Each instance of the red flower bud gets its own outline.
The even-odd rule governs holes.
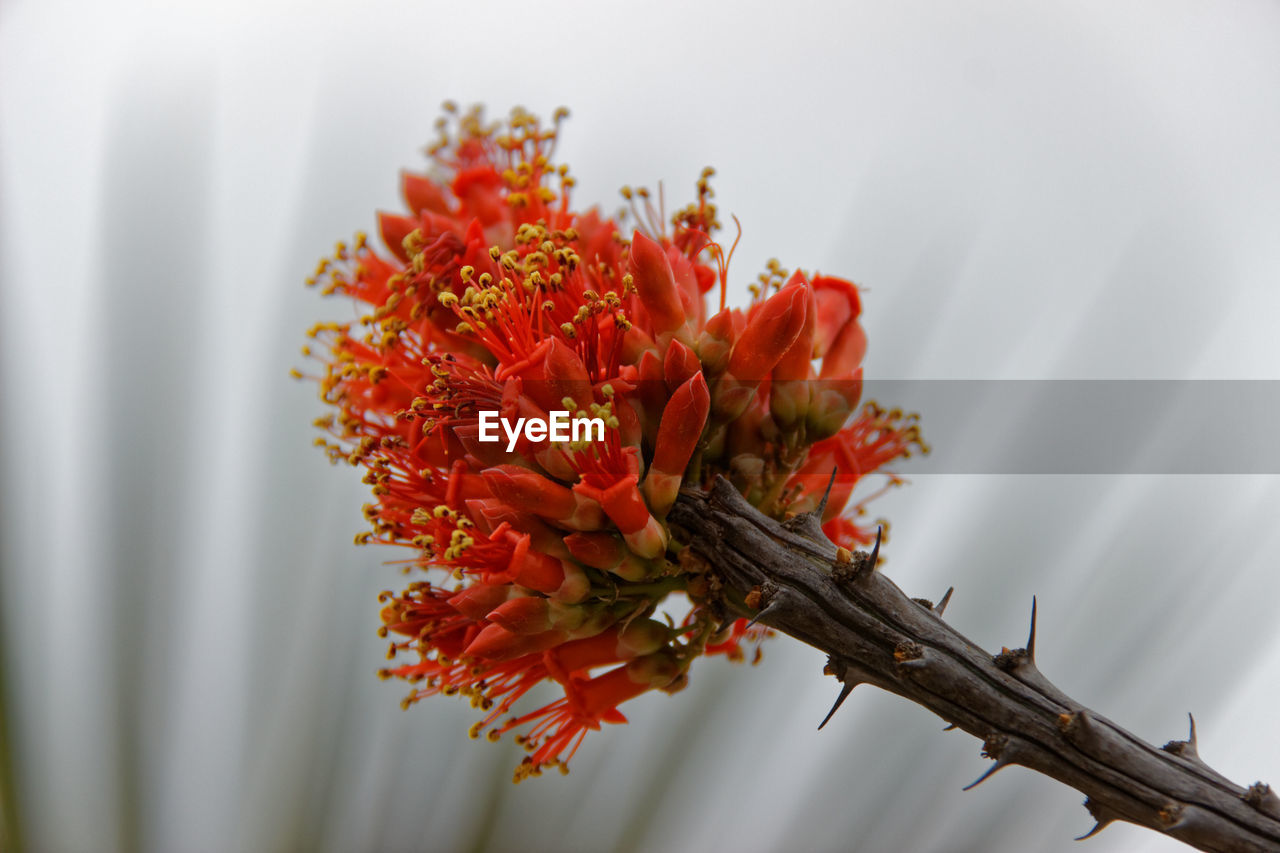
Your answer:
[[[594,401],[589,373],[576,352],[558,339],[552,338],[545,357],[544,379],[548,385],[545,395],[548,399],[548,411],[563,408],[563,400],[567,397],[573,400],[579,408],[584,408]]]
[[[519,596],[503,603],[487,614],[486,618],[513,633],[524,634],[537,634],[550,630],[554,627],[549,614],[550,604],[548,599],[532,596]]]
[[[403,245],[404,239],[418,227],[418,222],[411,218],[380,212],[378,216],[380,233],[383,242],[390,251],[402,262],[408,263],[409,256]]]
[[[651,559],[659,556],[665,551],[667,543],[666,529],[651,514],[637,487],[637,478],[635,474],[631,474],[602,489],[584,482],[576,485],[573,490],[590,498],[599,504],[617,527],[632,550],[641,557]]]
[[[486,615],[488,621],[498,624],[516,634],[539,634],[553,629],[571,633],[581,628],[592,614],[588,608],[572,604],[566,604],[535,596],[519,596],[503,603]]]
[[[659,622],[649,619],[636,619],[623,626],[614,626],[593,637],[571,641],[545,653],[545,657],[555,659],[555,666],[566,674],[612,663],[623,662],[657,651],[670,637],[671,629]]]
[[[711,318],[697,341],[697,351],[705,375],[714,377],[719,376],[727,368],[730,355],[740,330],[737,326],[736,320],[742,317],[741,312],[731,309],[724,309]]]
[[[669,388],[677,388],[685,382],[696,373],[700,373],[702,369],[701,363],[692,349],[678,341],[672,341],[666,352],[663,367],[663,375]]]
[[[803,304],[804,320],[799,333],[790,347],[786,350],[773,369],[772,376],[775,382],[782,381],[803,381],[808,379],[811,373],[811,362],[813,358],[814,340],[818,305],[814,290],[806,284],[796,284],[784,289],[798,288],[803,292],[804,300]]]
[[[451,212],[446,197],[438,185],[428,177],[404,171],[401,177],[402,194],[409,210],[419,214],[426,212],[447,215]]]
[[[633,236],[629,257],[629,269],[642,304],[647,313],[654,336],[660,343],[665,335],[668,339],[673,335],[687,339],[686,314],[667,254],[661,246],[638,229]]]
[[[857,321],[853,320],[843,328],[832,343],[821,363],[820,378],[839,378],[848,375],[858,368],[865,354],[867,343],[865,332]]]
[[[812,283],[817,303],[817,325],[815,330],[814,357],[824,356],[842,331],[852,322],[857,321],[860,313],[860,299],[855,285],[845,280],[833,277],[816,276]]]
[[[465,655],[494,662],[502,662],[534,653],[542,652],[563,642],[567,639],[566,631],[552,630],[537,634],[517,634],[497,624],[490,624],[482,629],[463,651]]]
[[[640,558],[629,549],[616,533],[602,532],[576,532],[564,538],[564,543],[573,557],[587,566],[612,573],[625,580],[638,581],[646,579],[652,570],[648,562]]]
[[[805,306],[807,297],[805,288],[795,287],[781,290],[768,299],[750,316],[746,327],[735,344],[728,365],[728,373],[743,381],[764,379],[795,341],[804,326],[807,314]]]
[[[655,443],[654,457],[645,481],[645,495],[654,514],[663,517],[674,502],[682,482],[685,470],[704,430],[710,408],[710,393],[700,370],[678,388],[665,408]]]
[[[528,469],[512,465],[499,465],[484,470],[483,476],[493,496],[508,503],[517,509],[556,521],[571,529],[584,530],[597,530],[604,524],[604,517],[598,504]]]
[[[519,594],[515,587],[507,585],[477,585],[463,589],[448,599],[448,604],[460,613],[473,620],[480,620],[510,597]]]

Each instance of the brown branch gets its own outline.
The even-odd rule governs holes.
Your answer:
[[[1159,831],[1197,848],[1212,851],[1280,851],[1280,798],[1264,784],[1240,787],[1205,765],[1196,752],[1194,720],[1188,740],[1154,747],[1062,693],[1041,674],[1034,662],[1035,608],[1027,647],[991,656],[945,623],[941,617],[946,598],[938,605],[909,597],[875,568],[875,555],[838,549],[822,533],[816,513],[779,523],[755,510],[726,480],[718,479],[709,493],[684,491],[667,519],[687,534],[681,539],[706,562],[722,586],[724,605],[829,654],[827,671],[843,683],[833,713],[856,684],[869,683],[922,705],[955,726],[983,740],[983,754],[996,761],[974,785],[1009,764],[1028,767],[1076,788],[1087,796],[1086,806],[1097,823],[1091,835],[1118,819]]]

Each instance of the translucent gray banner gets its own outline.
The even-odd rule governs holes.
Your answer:
[[[1280,380],[997,380],[879,380],[865,383],[862,400],[919,414],[922,433],[933,453],[895,465],[902,473],[977,474],[1280,474]]]

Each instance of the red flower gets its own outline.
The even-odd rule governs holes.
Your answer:
[[[487,126],[478,108],[442,124],[442,139],[432,150],[436,173],[401,177],[406,212],[380,215],[381,253],[362,235],[320,265],[311,283],[354,302],[359,315],[353,324],[320,324],[309,333],[323,344],[319,391],[336,412],[320,421],[330,458],[363,467],[375,499],[364,508],[371,527],[356,542],[411,547],[423,576],[400,594],[383,593],[382,634],[394,637],[384,675],[412,683],[408,704],[435,693],[466,695],[485,715],[472,730],[494,738],[519,727],[530,755],[517,770],[516,780],[567,761],[589,730],[625,720],[617,706],[648,690],[678,691],[696,656],[721,653],[737,659],[766,632],[731,618],[700,567],[674,557],[681,543],[663,521],[681,488],[728,476],[760,510],[779,516],[814,507],[836,468],[826,530],[839,545],[866,542],[871,532],[841,515],[859,479],[921,446],[913,419],[867,404],[856,415],[865,342],[856,287],[845,281],[770,268],[746,311],[723,307],[728,258],[712,237],[719,226],[706,171],[698,183],[698,201],[674,215],[670,230],[644,191],[623,190],[639,225],[628,240],[615,222],[570,207],[573,178],[551,158],[563,112],[549,129],[519,109],[503,124]],[[544,707],[516,715],[513,707],[534,685],[558,683],[564,696]],[[553,436],[556,411],[600,423],[595,436]],[[693,608],[680,625],[655,619],[665,597],[687,595]],[[507,422],[545,425],[492,438],[489,412]],[[719,282],[720,309],[709,313],[703,295]]]

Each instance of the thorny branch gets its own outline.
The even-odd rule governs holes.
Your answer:
[[[1035,666],[1035,608],[1027,647],[991,656],[941,620],[949,593],[938,605],[909,597],[875,568],[878,545],[870,554],[839,549],[823,535],[819,521],[822,509],[779,523],[750,506],[727,481],[719,478],[709,492],[684,491],[668,519],[689,534],[683,541],[706,562],[723,587],[725,605],[829,654],[827,671],[843,684],[830,717],[858,683],[872,684],[924,706],[955,726],[983,740],[983,754],[996,762],[971,787],[1007,765],[1023,765],[1067,784],[1087,795],[1085,805],[1097,823],[1087,838],[1117,820],[1130,821],[1208,851],[1280,851],[1280,798],[1261,782],[1242,788],[1208,767],[1197,755],[1194,721],[1188,739],[1156,748],[1063,694]]]

